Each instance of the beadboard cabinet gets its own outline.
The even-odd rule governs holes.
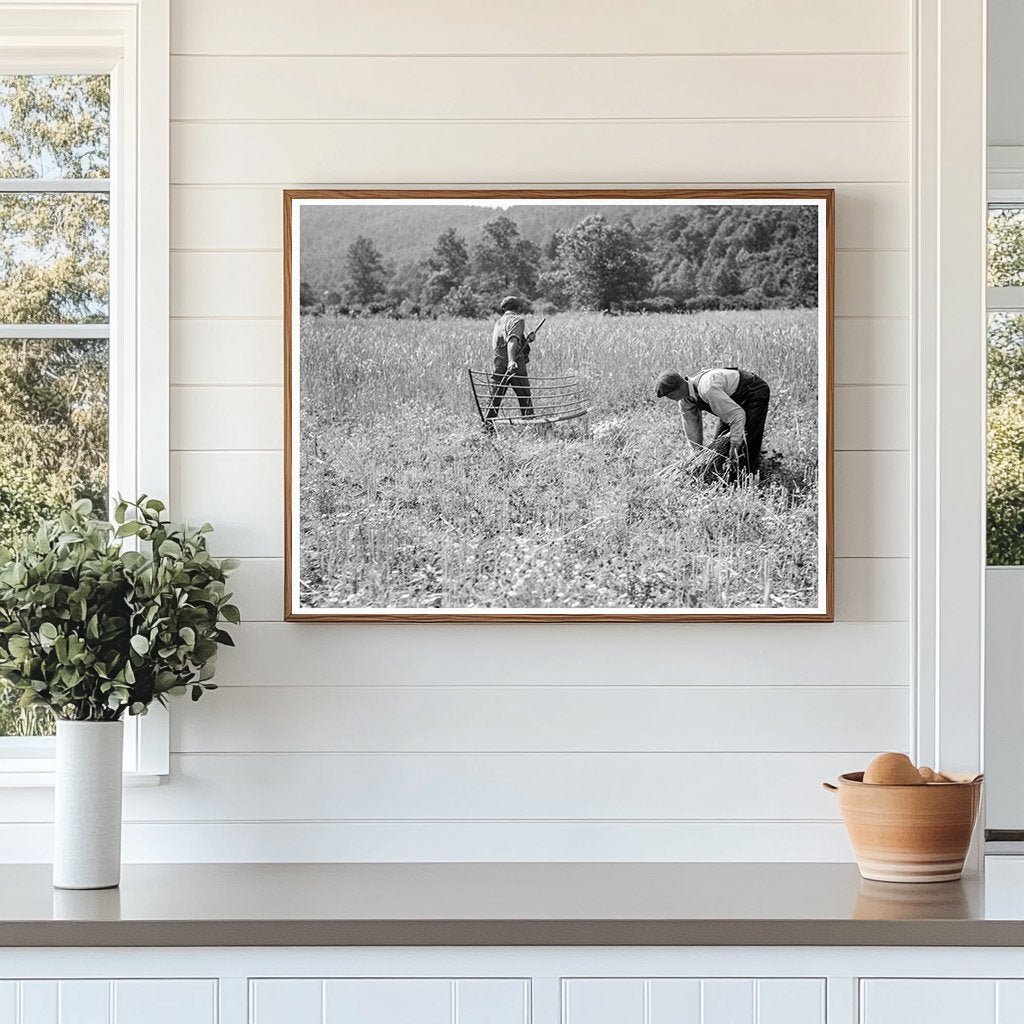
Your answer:
[[[0,1024],[218,1024],[218,982],[214,979],[93,979],[56,979],[0,980]]]
[[[861,997],[861,1024],[904,1024],[919,1021],[929,1024],[1018,1024],[1024,1020],[1024,980],[961,979],[899,980],[880,979],[863,982]]]
[[[825,981],[821,979],[759,979],[632,978],[628,979],[569,979],[562,982],[562,1024],[732,1024],[825,1024]]]
[[[279,948],[13,949],[0,949],[0,1024],[1020,1024],[1024,1019],[1024,959],[1017,948],[615,947],[339,947]]]

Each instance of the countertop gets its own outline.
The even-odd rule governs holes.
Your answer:
[[[864,881],[853,864],[550,863],[126,865],[120,889],[89,892],[52,890],[49,865],[16,865],[0,868],[0,946],[398,946],[421,945],[762,946],[791,945],[1024,946],[1024,859],[992,858],[995,868],[950,884],[898,885]]]

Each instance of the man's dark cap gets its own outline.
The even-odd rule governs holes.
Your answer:
[[[521,299],[513,295],[509,295],[502,299],[498,309],[503,313],[509,311],[521,312],[523,308],[523,304]]]
[[[676,372],[665,372],[658,379],[656,387],[656,397],[661,398],[675,391],[684,384],[684,378]]]

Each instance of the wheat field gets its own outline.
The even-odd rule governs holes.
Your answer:
[[[818,604],[817,312],[809,310],[608,316],[586,313],[555,314],[544,326],[531,355],[532,376],[578,372],[589,394],[590,416],[545,430],[502,428],[490,439],[481,429],[464,368],[488,369],[491,323],[479,320],[426,320],[305,316],[300,326],[300,601],[309,609],[806,608]],[[709,365],[739,365],[764,377],[771,387],[762,480],[732,485],[694,474],[677,404],[654,398],[654,381],[665,369],[685,372]]]

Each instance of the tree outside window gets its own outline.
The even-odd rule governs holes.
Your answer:
[[[0,545],[10,544],[16,536],[78,497],[88,497],[102,515],[107,506],[109,450],[108,431],[109,354],[110,82],[106,75],[0,75],[0,327]],[[38,735],[47,731],[50,723],[19,710],[9,690],[0,685],[0,735]]]

